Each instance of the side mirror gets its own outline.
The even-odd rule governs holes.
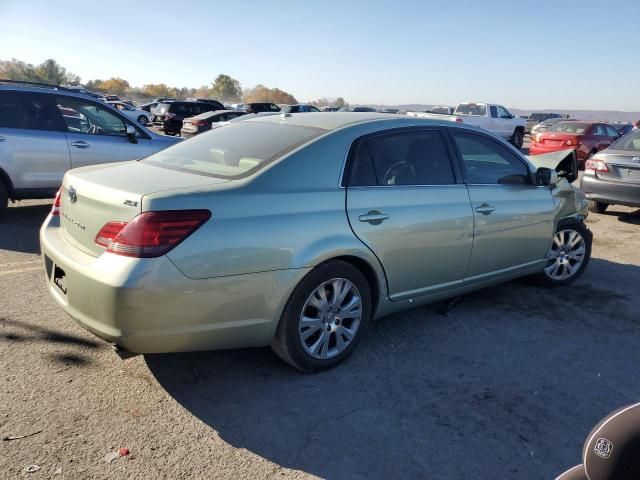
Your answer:
[[[132,125],[128,124],[126,126],[126,135],[128,139],[131,143],[138,143],[138,141],[136,135],[136,129]]]
[[[536,171],[535,180],[536,185],[541,186],[547,186],[554,187],[557,183],[558,179],[558,175],[556,171],[552,169],[544,167],[541,167]]]

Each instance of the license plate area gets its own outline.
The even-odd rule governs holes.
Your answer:
[[[55,264],[53,272],[53,282],[64,295],[68,294],[67,293],[66,276],[65,271],[61,268]]]

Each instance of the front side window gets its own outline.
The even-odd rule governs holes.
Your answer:
[[[56,99],[59,110],[63,117],[64,123],[67,131],[74,133],[114,136],[126,136],[126,125],[123,119],[112,112],[108,107],[84,100],[70,97],[63,97],[59,96]]]
[[[511,118],[511,114],[503,107],[499,106],[497,108],[498,117],[502,119],[509,119]]]
[[[617,130],[613,129],[615,128],[609,126],[605,126],[606,132],[608,137],[617,138],[618,138],[619,134]]]
[[[489,137],[453,130],[452,135],[463,161],[467,177],[467,183],[472,184],[527,184],[531,183],[529,172],[526,164],[504,146]]]
[[[441,185],[454,184],[455,180],[450,160],[443,138],[438,130],[423,130],[425,131],[401,132],[370,137],[360,142],[356,151],[350,173],[350,179],[349,184],[353,186],[392,185]]]
[[[497,109],[495,106],[490,106],[490,113],[492,118],[498,118],[498,114]]]

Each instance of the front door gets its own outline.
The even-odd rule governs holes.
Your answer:
[[[135,125],[136,137],[136,143],[131,142],[126,133],[126,126],[134,123],[119,115],[110,108],[95,102],[74,97],[58,96],[57,102],[66,130],[66,136],[70,153],[72,168],[76,168],[84,166],[144,158],[152,153],[151,140],[146,138]]]
[[[538,262],[543,263],[553,235],[554,226],[554,204],[550,188],[534,185],[526,162],[499,141],[485,134],[452,128],[450,132],[461,158],[474,216],[474,235],[473,250],[465,278],[465,282],[483,281],[515,271],[535,267]]]
[[[372,250],[381,262],[387,277],[389,295],[392,300],[400,300],[438,292],[461,285],[471,252],[473,219],[466,187],[455,175],[448,148],[440,128],[427,129],[411,129],[365,137],[355,143],[350,165],[347,188],[347,211],[350,224],[357,237]]]

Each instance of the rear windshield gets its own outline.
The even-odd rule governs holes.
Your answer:
[[[325,130],[301,126],[247,121],[228,125],[197,136],[187,141],[181,142],[149,157],[142,161],[172,169],[230,179],[248,176],[261,169],[267,164],[324,133]]]
[[[480,116],[486,116],[487,111],[486,109],[486,105],[472,104],[459,104],[456,109],[454,113],[457,114],[462,114]]]
[[[575,122],[560,122],[555,125],[548,130],[551,132],[557,132],[573,134],[583,134],[590,128],[591,124]]]
[[[635,130],[625,135],[613,143],[608,149],[615,150],[622,150],[635,151],[640,152],[640,130]]]

